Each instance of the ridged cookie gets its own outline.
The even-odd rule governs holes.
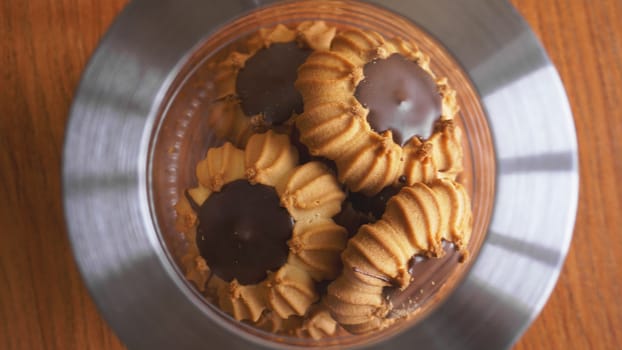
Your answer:
[[[246,151],[238,149],[228,143],[221,147],[209,149],[205,159],[197,165],[198,187],[189,190],[187,196],[181,197],[177,205],[177,229],[184,233],[189,243],[188,253],[182,260],[187,278],[196,284],[197,288],[216,300],[219,307],[239,320],[257,321],[266,309],[284,319],[294,315],[302,316],[319,297],[314,285],[316,281],[335,278],[341,269],[339,255],[346,245],[347,233],[344,228],[335,224],[331,218],[338,213],[345,196],[333,174],[322,163],[312,162],[299,166],[296,150],[290,145],[289,136],[268,132],[251,136]],[[280,206],[286,209],[294,222],[291,236],[287,242],[289,254],[284,265],[267,275],[265,279],[257,283],[244,285],[236,279],[227,281],[214,273],[197,248],[197,228],[200,224],[196,209],[207,202],[213,194],[226,190],[228,185],[241,180],[274,188],[280,199]]]
[[[388,202],[386,211],[380,220],[372,224],[362,226],[354,237],[350,239],[342,255],[344,267],[341,275],[329,285],[325,302],[334,318],[346,329],[353,333],[362,333],[386,327],[395,321],[386,317],[392,306],[382,293],[385,287],[406,288],[411,280],[408,263],[417,253],[438,256],[445,253],[441,246],[442,240],[453,242],[460,249],[465,249],[471,235],[472,223],[469,195],[461,185],[449,180],[435,180],[428,185],[418,184],[404,188]]]
[[[323,156],[336,162],[339,179],[353,191],[373,195],[390,185],[409,185],[433,178],[444,178],[459,171],[462,158],[461,134],[451,122],[458,111],[455,91],[450,88],[446,78],[436,78],[429,65],[430,59],[413,44],[399,39],[386,40],[378,33],[360,30],[347,30],[336,35],[332,42],[330,50],[313,52],[299,70],[296,85],[302,95],[304,103],[304,112],[296,118],[296,125],[300,131],[302,143],[306,145],[312,155]],[[399,145],[395,137],[402,128],[398,126],[384,130],[374,130],[370,124],[370,110],[359,101],[356,95],[358,90],[365,82],[365,69],[370,63],[374,65],[391,59],[399,61],[399,57],[406,61],[416,63],[415,69],[421,71],[425,78],[432,81],[431,99],[438,99],[438,124],[431,136],[422,142],[418,137],[409,138]],[[411,101],[406,99],[398,103],[409,108]],[[446,147],[448,143],[459,147]],[[407,97],[393,96],[398,99]],[[404,93],[410,88],[403,88]]]
[[[269,129],[288,131],[292,123],[287,121],[292,114],[292,110],[276,112],[275,120],[271,120],[270,114],[279,108],[279,97],[269,93],[265,96],[260,96],[259,92],[267,92],[268,88],[252,92],[258,97],[246,95],[245,90],[251,89],[270,80],[283,81],[281,74],[291,75],[292,84],[288,98],[282,98],[282,102],[294,98],[291,94],[298,94],[293,86],[296,75],[297,62],[301,63],[313,50],[324,50],[328,48],[337,30],[321,21],[308,21],[299,24],[291,29],[281,24],[271,28],[263,28],[242,43],[240,51],[234,51],[221,61],[210,65],[209,70],[216,73],[213,80],[215,96],[206,113],[209,127],[220,137],[238,147],[244,148],[251,134]],[[277,67],[257,68],[265,81],[254,78],[250,79],[241,78],[251,61],[261,55],[265,57],[270,56],[267,52],[274,45],[275,57],[264,59],[274,61]],[[282,93],[284,86],[276,86],[274,94]],[[285,64],[289,59],[294,60],[292,68]],[[245,98],[254,98],[251,102],[245,104]],[[292,43],[289,48],[282,45]],[[301,52],[295,49],[300,48]],[[248,82],[245,86],[244,81]]]

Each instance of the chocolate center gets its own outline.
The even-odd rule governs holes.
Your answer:
[[[431,258],[420,255],[415,255],[409,262],[409,273],[412,277],[411,283],[403,290],[393,287],[387,287],[384,292],[387,299],[391,301],[393,308],[389,317],[400,317],[419,307],[428,299],[436,293],[448,279],[457,266],[462,260],[462,254],[458,251],[453,243],[443,240],[442,247],[446,254],[439,258]]]
[[[226,281],[230,281],[235,278],[243,285],[258,283],[267,276],[267,271],[275,271],[285,263],[289,252],[287,242],[292,233],[293,221],[286,209],[280,206],[279,198],[274,189],[261,184],[253,185],[244,180],[237,180],[224,186],[221,191],[212,193],[198,209],[199,223],[196,239],[200,253],[215,274]]]
[[[386,59],[374,60],[364,66],[364,80],[360,82],[354,95],[362,105],[369,109],[367,121],[378,134],[391,129],[394,141],[398,144],[403,145],[415,135],[426,138],[431,134],[435,120],[440,117],[441,109],[441,99],[434,81],[431,76],[416,63],[405,58],[398,54],[394,54]]]
[[[392,197],[400,192],[401,188],[398,187],[388,186],[372,197],[369,197],[358,192],[354,192],[350,193],[349,198],[354,209],[365,214],[366,214],[376,220],[380,219],[384,213],[387,203]]]
[[[348,237],[353,237],[357,232],[362,225],[372,222],[377,220],[369,214],[361,211],[354,208],[352,203],[348,201],[344,201],[342,204],[341,210],[338,214],[333,217],[334,222],[339,225],[345,228],[348,233]]]
[[[350,238],[354,236],[362,225],[374,222],[381,218],[384,213],[388,201],[402,189],[399,187],[388,186],[372,197],[367,196],[359,192],[350,192],[347,198],[342,204],[341,211],[332,218],[339,225],[347,229]]]
[[[247,116],[253,116],[259,114],[263,114],[263,122],[267,125],[280,124],[289,119],[293,112],[302,113],[302,98],[294,85],[297,75],[298,67],[303,64],[311,52],[309,49],[301,48],[294,42],[288,43],[276,43],[264,49],[260,50],[246,61],[245,66],[238,73],[236,84],[237,93],[241,100],[241,108]]]

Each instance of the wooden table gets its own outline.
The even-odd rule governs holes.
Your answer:
[[[114,17],[128,0],[2,0],[0,7],[0,228],[0,349],[123,349],[122,344],[99,315],[79,276],[71,254],[62,212],[60,180],[61,154],[67,113],[78,80],[88,58]],[[618,0],[512,0],[536,32],[558,68],[567,90],[575,117],[580,148],[581,188],[575,234],[568,258],[557,286],[543,312],[518,343],[516,349],[613,349],[622,346],[622,184],[622,154],[622,2]]]

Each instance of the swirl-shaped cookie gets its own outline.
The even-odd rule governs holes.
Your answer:
[[[205,159],[198,163],[196,173],[199,184],[177,203],[177,228],[185,234],[189,243],[188,253],[183,259],[186,277],[208,296],[216,300],[220,308],[239,320],[257,321],[266,309],[283,319],[293,315],[305,315],[310,305],[319,299],[314,282],[337,277],[340,270],[339,254],[344,249],[347,237],[347,231],[330,219],[338,212],[345,196],[332,173],[322,163],[312,162],[297,166],[298,156],[287,136],[269,131],[263,134],[255,134],[249,139],[246,151],[238,149],[229,143],[209,150]]]
[[[428,185],[416,184],[411,187],[405,187],[387,203],[387,208],[381,219],[372,224],[362,226],[354,237],[349,240],[346,248],[342,254],[343,268],[342,274],[329,285],[325,302],[334,318],[347,330],[354,333],[362,333],[389,326],[394,320],[386,317],[393,307],[384,294],[385,287],[406,288],[416,276],[410,276],[409,264],[416,255],[440,256],[445,253],[441,244],[443,240],[454,243],[461,250],[465,249],[470,237],[472,226],[472,221],[469,197],[464,188],[456,182],[437,179]]]
[[[245,147],[248,138],[255,132],[261,132],[271,128],[286,129],[291,126],[287,123],[291,116],[302,112],[302,100],[294,85],[298,68],[313,50],[327,50],[337,30],[321,21],[299,23],[293,30],[281,24],[271,28],[263,28],[249,38],[241,45],[243,51],[233,51],[222,61],[212,65],[210,70],[216,73],[213,79],[215,98],[207,110],[208,123],[217,135],[239,147]]]
[[[326,157],[336,162],[340,179],[353,191],[373,195],[389,185],[410,185],[431,178],[455,176],[461,169],[462,152],[460,134],[452,121],[458,109],[454,90],[450,88],[446,78],[436,78],[429,65],[430,59],[413,44],[399,39],[386,40],[376,32],[357,30],[349,30],[340,33],[333,39],[330,50],[313,52],[299,70],[296,86],[302,94],[305,112],[296,118],[296,124],[301,134],[301,141],[308,147],[311,154]],[[421,142],[420,137],[428,139]]]
[[[317,340],[335,336],[344,335],[348,334],[336,321],[331,315],[326,306],[321,303],[311,310],[300,326],[294,332],[299,338],[309,338]]]
[[[325,338],[349,334],[334,320],[326,307],[321,303],[317,303],[310,307],[305,317],[295,316],[291,316],[287,319],[283,319],[273,312],[265,311],[255,325],[259,328],[270,332],[284,335],[295,336],[299,338],[309,338],[317,340]]]

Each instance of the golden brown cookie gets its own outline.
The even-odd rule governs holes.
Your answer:
[[[322,303],[318,303],[311,309],[299,327],[295,329],[294,334],[301,338],[310,338],[316,340],[324,339],[331,337],[348,335],[349,333],[342,328],[332,316],[326,306]]]
[[[245,147],[248,138],[255,132],[261,132],[271,128],[288,130],[291,126],[290,117],[302,112],[302,100],[294,85],[298,68],[313,50],[327,50],[337,30],[321,21],[299,23],[293,30],[281,24],[271,28],[263,28],[242,43],[240,51],[233,51],[222,61],[210,67],[216,74],[214,81],[215,100],[210,105],[207,111],[209,125],[217,135],[239,147]]]
[[[271,311],[266,310],[261,316],[253,325],[260,329],[271,333],[275,333],[285,335],[295,335],[297,329],[301,328],[303,321],[303,317],[294,315],[286,319],[281,318],[275,313]]]
[[[206,158],[197,164],[198,187],[189,190],[177,203],[177,228],[184,233],[189,244],[188,252],[182,260],[186,276],[191,281],[223,310],[239,320],[258,321],[266,309],[284,320],[293,315],[303,316],[318,297],[314,282],[337,277],[340,269],[339,255],[345,246],[347,231],[330,219],[338,212],[345,196],[332,173],[321,163],[311,162],[298,166],[297,152],[291,145],[288,136],[269,131],[263,134],[255,134],[249,139],[246,151],[238,149],[228,143],[221,147],[209,149]]]
[[[381,219],[375,223],[362,226],[354,237],[349,240],[346,248],[342,254],[343,268],[342,274],[329,285],[325,302],[334,318],[347,330],[353,333],[362,333],[386,327],[396,321],[387,317],[393,306],[384,294],[385,287],[406,288],[413,277],[408,270],[412,258],[420,254],[438,257],[445,253],[442,247],[442,241],[453,242],[459,249],[464,250],[470,238],[472,221],[469,196],[461,185],[451,180],[433,180],[429,185],[419,184],[404,188],[388,202],[386,211]]]
[[[430,59],[413,44],[397,38],[388,41],[376,32],[357,30],[349,30],[337,34],[333,40],[329,51],[314,52],[299,69],[296,84],[302,95],[304,103],[304,113],[296,118],[296,124],[301,134],[301,141],[308,147],[311,154],[325,157],[336,162],[340,181],[345,183],[353,191],[373,195],[389,185],[409,185],[433,178],[453,178],[462,168],[461,133],[452,121],[458,110],[455,91],[448,86],[447,78],[437,78],[430,68]]]
[[[309,338],[317,340],[332,337],[348,335],[349,333],[342,328],[334,319],[330,314],[326,306],[321,303],[316,303],[310,307],[307,313],[304,317],[294,315],[286,319],[279,317],[276,313],[269,311],[265,311],[260,318],[254,325],[263,330],[274,333],[302,338]]]

